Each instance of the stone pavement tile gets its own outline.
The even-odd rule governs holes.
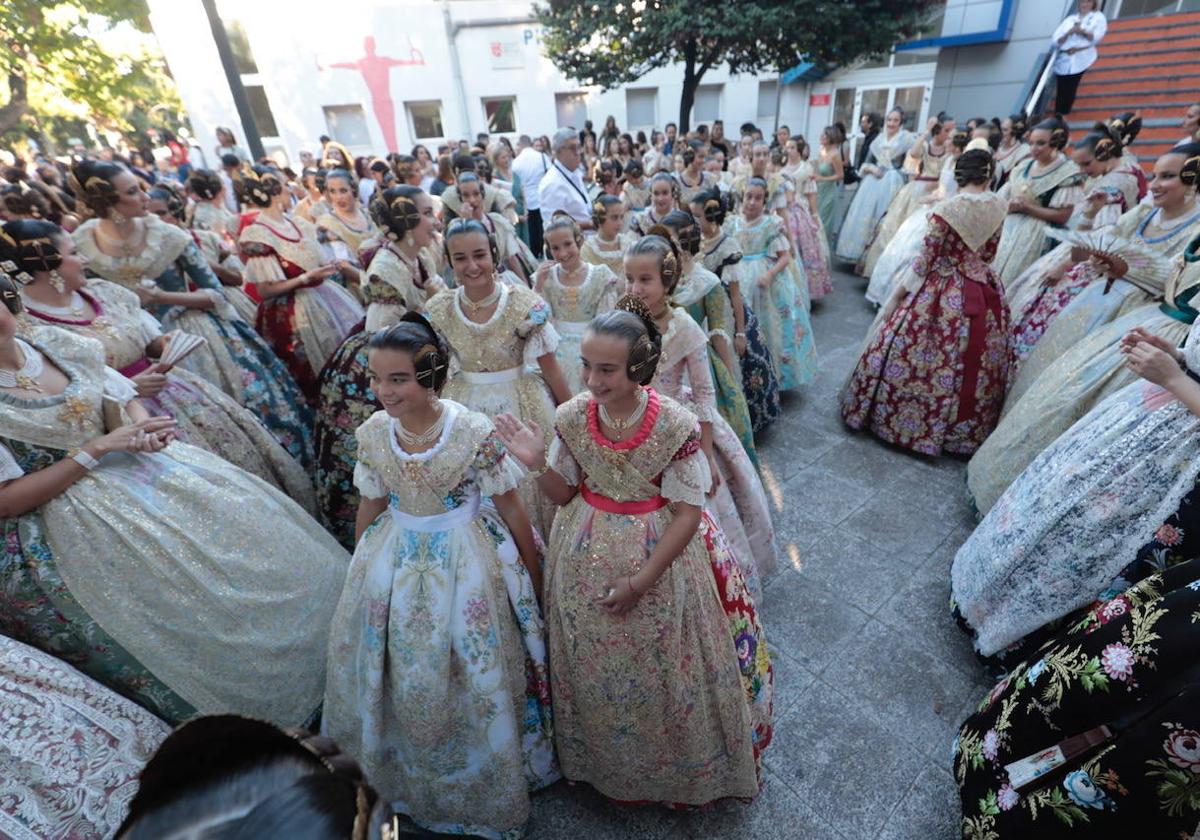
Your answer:
[[[764,628],[772,661],[774,693],[773,700],[773,711],[776,721],[781,718],[799,701],[805,690],[815,681],[815,675],[793,658],[775,647],[769,625]]]
[[[956,527],[955,523],[915,509],[906,493],[884,490],[870,499],[844,522],[844,526],[853,533],[862,535],[897,559],[914,568],[921,566],[952,530]]]
[[[961,810],[957,787],[952,777],[944,769],[926,768],[920,773],[912,787],[891,815],[877,836],[878,840],[952,840],[961,836]]]
[[[839,475],[848,476],[877,488],[889,484],[893,484],[902,476],[908,475],[905,455],[886,448],[871,435],[844,430],[842,442],[820,458],[815,465],[835,472]]]
[[[839,473],[835,462],[825,467],[819,462],[799,471],[786,482],[783,491],[791,506],[803,511],[803,515],[811,519],[831,525],[839,524],[869,501],[878,492],[868,479],[862,478],[852,473]]]
[[[703,812],[685,815],[670,835],[671,840],[711,840],[715,838],[754,838],[758,840],[845,840],[843,836],[817,815],[779,779],[767,770],[762,791],[756,800],[748,805],[736,803],[719,804]]]
[[[820,677],[846,695],[855,698],[910,747],[930,760],[947,755],[961,720],[959,714],[964,705],[976,692],[972,677],[929,655],[913,637],[919,630],[910,627],[900,632],[873,619],[822,673]]]
[[[775,649],[787,654],[814,674],[819,674],[839,652],[867,623],[869,616],[823,586],[806,579],[799,572],[788,570],[780,575],[766,590],[762,612],[769,644]]]
[[[931,564],[911,574],[907,582],[874,616],[898,632],[907,634],[933,658],[956,669],[973,680],[983,674],[983,667],[975,656],[969,637],[958,626],[951,616],[949,601],[951,589],[948,572],[940,570]]]
[[[938,547],[931,554],[924,565],[929,569],[945,575],[949,579],[951,569],[956,553],[973,531],[976,523],[974,517],[972,516],[952,530]]]
[[[818,428],[806,422],[802,416],[798,415],[780,420],[777,427],[771,427],[756,445],[763,468],[762,472],[765,485],[771,476],[780,482],[786,482],[799,470],[817,460],[839,444],[843,438],[841,434]]]
[[[870,543],[867,539],[850,532],[843,526],[836,527],[815,543],[801,556],[801,573],[804,578],[821,584],[836,595],[872,616],[905,584],[912,573],[888,553]]]
[[[871,838],[909,789],[928,760],[899,739],[898,734],[859,703],[818,679],[784,718],[777,721],[775,740],[765,753],[765,763],[814,812],[849,838]]]
[[[563,781],[533,795],[532,800],[533,807],[526,840],[562,840],[566,838],[593,840],[662,840],[668,836],[680,818],[679,813],[657,806],[620,806],[606,799],[589,787],[583,784],[572,786]]]
[[[916,456],[909,456],[902,464],[886,481],[882,488],[892,495],[904,495],[915,507],[958,525],[974,527],[975,517],[965,483],[955,474],[932,470],[921,464]]]

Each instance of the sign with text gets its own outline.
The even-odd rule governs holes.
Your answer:
[[[831,103],[831,98],[832,94],[828,93],[823,93],[819,94],[810,94],[810,106],[829,106]]]

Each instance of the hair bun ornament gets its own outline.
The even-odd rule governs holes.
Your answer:
[[[1200,180],[1200,155],[1196,155],[1186,159],[1180,171],[1180,180],[1184,183],[1190,186],[1195,186]]]

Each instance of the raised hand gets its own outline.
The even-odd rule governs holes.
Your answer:
[[[546,452],[544,439],[539,425],[535,422],[525,423],[510,413],[505,413],[495,417],[495,425],[497,433],[512,455],[527,468],[533,470],[541,470],[546,464]]]

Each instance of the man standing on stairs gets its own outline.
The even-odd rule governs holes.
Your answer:
[[[1070,114],[1083,73],[1097,60],[1096,46],[1107,32],[1107,21],[1104,15],[1097,7],[1097,0],[1079,0],[1076,12],[1065,19],[1055,31],[1052,37],[1053,46],[1058,50],[1052,67],[1057,79],[1055,112],[1061,116]]]

